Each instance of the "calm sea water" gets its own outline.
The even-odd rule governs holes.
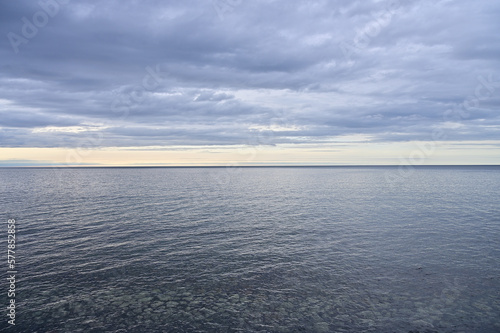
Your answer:
[[[0,324],[0,332],[410,332],[500,332],[500,167],[419,167],[402,179],[398,168],[380,167],[328,168],[129,168],[37,169],[0,169],[0,216],[4,221],[4,261],[0,266],[3,309]],[[7,218],[16,218],[16,327],[7,324]]]

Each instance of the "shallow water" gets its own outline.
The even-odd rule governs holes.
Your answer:
[[[396,167],[335,167],[328,168],[142,168],[0,169],[0,218],[16,218],[17,229],[16,268],[16,327],[8,327],[6,310],[0,325],[1,332],[407,332],[500,332],[500,167],[419,167],[403,178]],[[7,305],[8,284],[3,283],[3,304]],[[6,263],[0,272],[3,282],[7,274]],[[389,181],[392,175],[398,175],[398,182]]]

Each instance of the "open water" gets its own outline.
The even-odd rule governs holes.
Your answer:
[[[176,168],[0,168],[0,217],[3,221],[4,262],[0,265],[2,313],[0,319],[0,332],[411,332],[500,332],[500,167],[418,167],[405,172],[395,167]],[[7,219],[16,219],[16,309],[15,326],[8,324],[7,243]]]

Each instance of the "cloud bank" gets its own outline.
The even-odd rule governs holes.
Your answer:
[[[392,143],[396,142],[442,140],[492,143],[500,138],[500,3],[496,1],[299,1],[131,1],[82,1],[42,0],[36,1],[3,1],[0,13],[0,29],[3,35],[0,53],[0,146],[13,148],[108,147],[142,147],[272,145],[329,145],[348,142]]]

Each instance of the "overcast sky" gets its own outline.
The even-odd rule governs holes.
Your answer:
[[[305,153],[312,151],[334,152],[345,147],[370,148],[373,155],[404,144],[403,157],[413,152],[416,142],[425,142],[458,150],[466,156],[474,150],[477,163],[500,163],[500,2],[492,0],[466,1],[422,1],[412,0],[390,1],[261,1],[251,0],[177,1],[26,1],[0,1],[0,60],[0,155],[3,162],[39,160],[51,163],[52,158],[23,153],[28,148],[37,148],[41,155],[54,149],[69,151],[76,148],[100,151],[189,151],[193,149],[216,152],[244,147],[261,147],[256,152],[268,153],[267,147],[273,147],[275,154],[296,149],[301,164],[309,164]],[[435,154],[450,154],[439,149]]]

